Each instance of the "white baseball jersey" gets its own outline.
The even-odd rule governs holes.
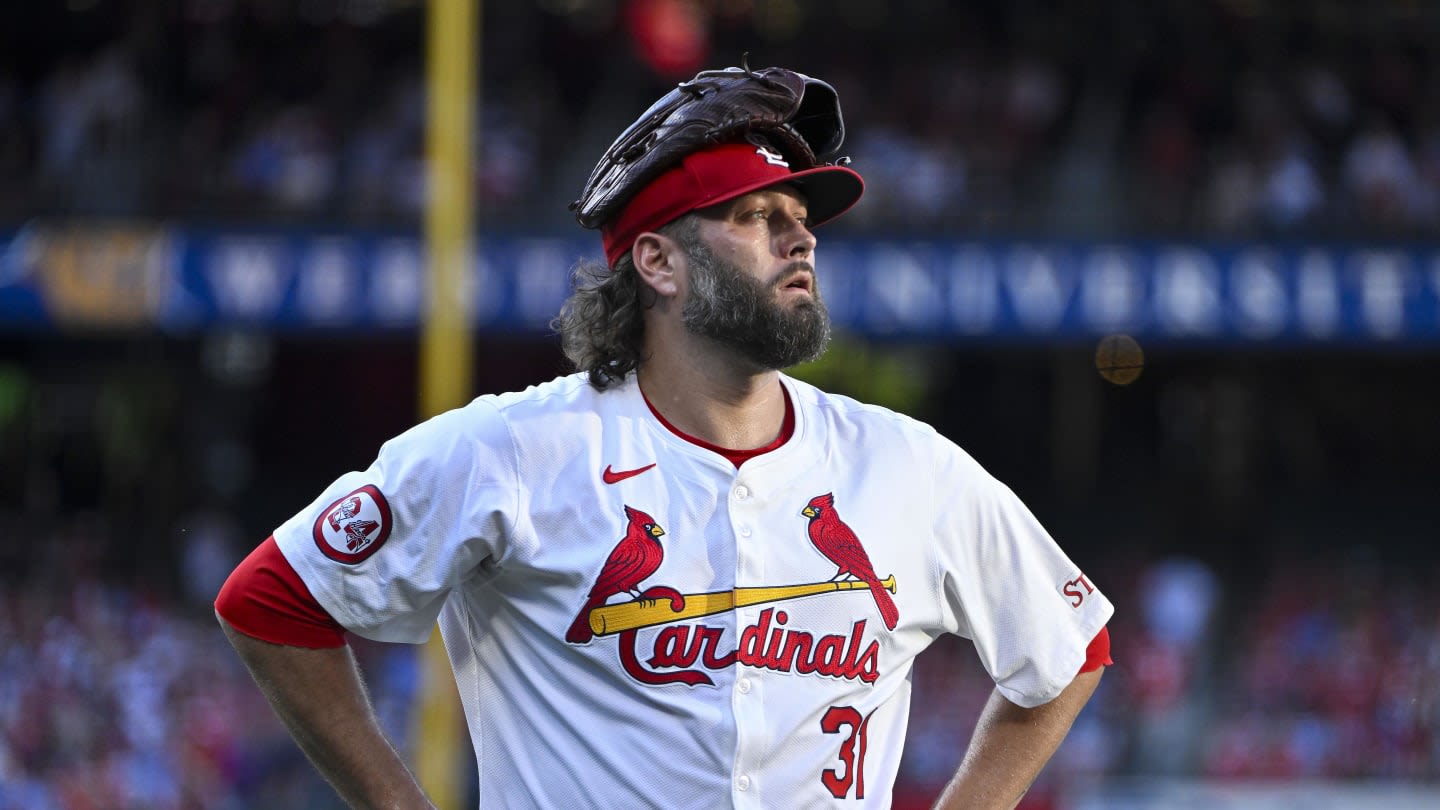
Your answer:
[[[787,443],[740,466],[677,435],[656,419],[633,382],[599,393],[576,374],[516,393],[483,397],[417,426],[385,444],[370,469],[345,475],[274,533],[280,548],[321,604],[349,631],[379,641],[423,643],[438,620],[452,662],[478,762],[482,808],[676,807],[888,807],[906,732],[912,662],[940,633],[969,637],[1004,697],[1027,708],[1049,701],[1072,680],[1113,608],[1014,495],[959,448],[923,423],[782,377],[794,407],[794,433]]]

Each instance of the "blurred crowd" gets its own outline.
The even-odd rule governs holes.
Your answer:
[[[951,233],[1054,231],[1262,235],[1296,233],[1434,233],[1440,208],[1440,61],[1430,41],[1440,10],[1420,2],[1336,0],[1319,6],[1233,2],[1059,2],[875,3],[865,0],[550,0],[533,4],[486,4],[478,66],[482,89],[474,177],[480,221],[496,227],[567,227],[567,209],[601,149],[656,96],[698,68],[737,64],[745,51],[755,66],[780,63],[829,80],[839,88],[850,130],[846,148],[869,181],[869,197],[844,227],[879,230],[949,229]],[[394,0],[172,0],[162,3],[88,0],[29,9],[0,36],[0,222],[40,214],[180,217],[199,220],[414,226],[424,202],[424,4]]]
[[[0,584],[0,807],[4,810],[234,810],[269,807],[343,808],[296,747],[216,627],[208,605],[177,601],[141,583],[70,574]],[[382,722],[398,740],[408,736],[403,724],[416,677],[411,651],[359,642],[354,645],[371,684]],[[41,535],[28,538],[35,543],[62,539]]]

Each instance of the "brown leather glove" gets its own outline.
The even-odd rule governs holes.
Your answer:
[[[848,158],[832,159],[844,141],[844,126],[836,90],[826,82],[776,66],[753,71],[742,61],[742,66],[701,72],[658,100],[614,141],[594,168],[579,198],[568,206],[584,228],[601,228],[640,189],[687,154],[704,146],[747,139],[779,151],[796,171],[830,163],[848,164]]]

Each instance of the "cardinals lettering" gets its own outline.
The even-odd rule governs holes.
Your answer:
[[[666,627],[654,639],[652,655],[642,663],[637,653],[637,636],[633,630],[621,634],[621,660],[628,674],[643,684],[679,683],[714,685],[711,678],[693,667],[698,661],[711,670],[739,664],[746,667],[824,676],[873,683],[879,678],[879,644],[874,640],[864,643],[866,620],[853,622],[847,632],[819,635],[784,627],[789,620],[786,611],[765,608],[755,623],[740,629],[738,645],[721,654],[725,629],[703,625]],[[678,671],[662,672],[668,668],[683,668]]]

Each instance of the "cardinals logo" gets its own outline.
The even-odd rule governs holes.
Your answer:
[[[376,552],[388,538],[392,524],[390,508],[383,494],[373,485],[366,485],[342,497],[323,510],[315,522],[312,534],[318,549],[332,560],[347,564],[358,564]]]
[[[862,581],[869,589],[879,613],[887,628],[894,631],[900,614],[885,586],[877,575],[869,558],[855,533],[841,519],[834,507],[833,494],[828,493],[811,499],[801,514],[809,519],[808,534],[814,547],[838,567],[833,581]]]
[[[671,587],[656,584],[641,590],[642,583],[657,572],[665,556],[659,538],[667,534],[649,514],[625,505],[625,532],[609,554],[564,638],[572,644],[586,644],[598,637],[615,637],[622,666],[635,681],[650,685],[681,683],[692,686],[715,684],[706,672],[735,665],[875,683],[880,671],[879,641],[866,635],[867,619],[862,618],[826,633],[789,625],[792,616],[782,603],[839,592],[868,591],[887,629],[895,630],[900,615],[890,595],[897,588],[894,575],[880,580],[854,532],[838,517],[831,494],[812,498],[800,514],[809,518],[808,533],[812,543],[837,568],[834,576],[826,581],[734,588],[718,591],[684,594]],[[765,605],[752,623],[734,629],[690,621],[755,605]],[[642,653],[639,632],[653,630]],[[622,594],[631,598],[610,603],[610,598]],[[739,636],[726,640],[731,631]]]

